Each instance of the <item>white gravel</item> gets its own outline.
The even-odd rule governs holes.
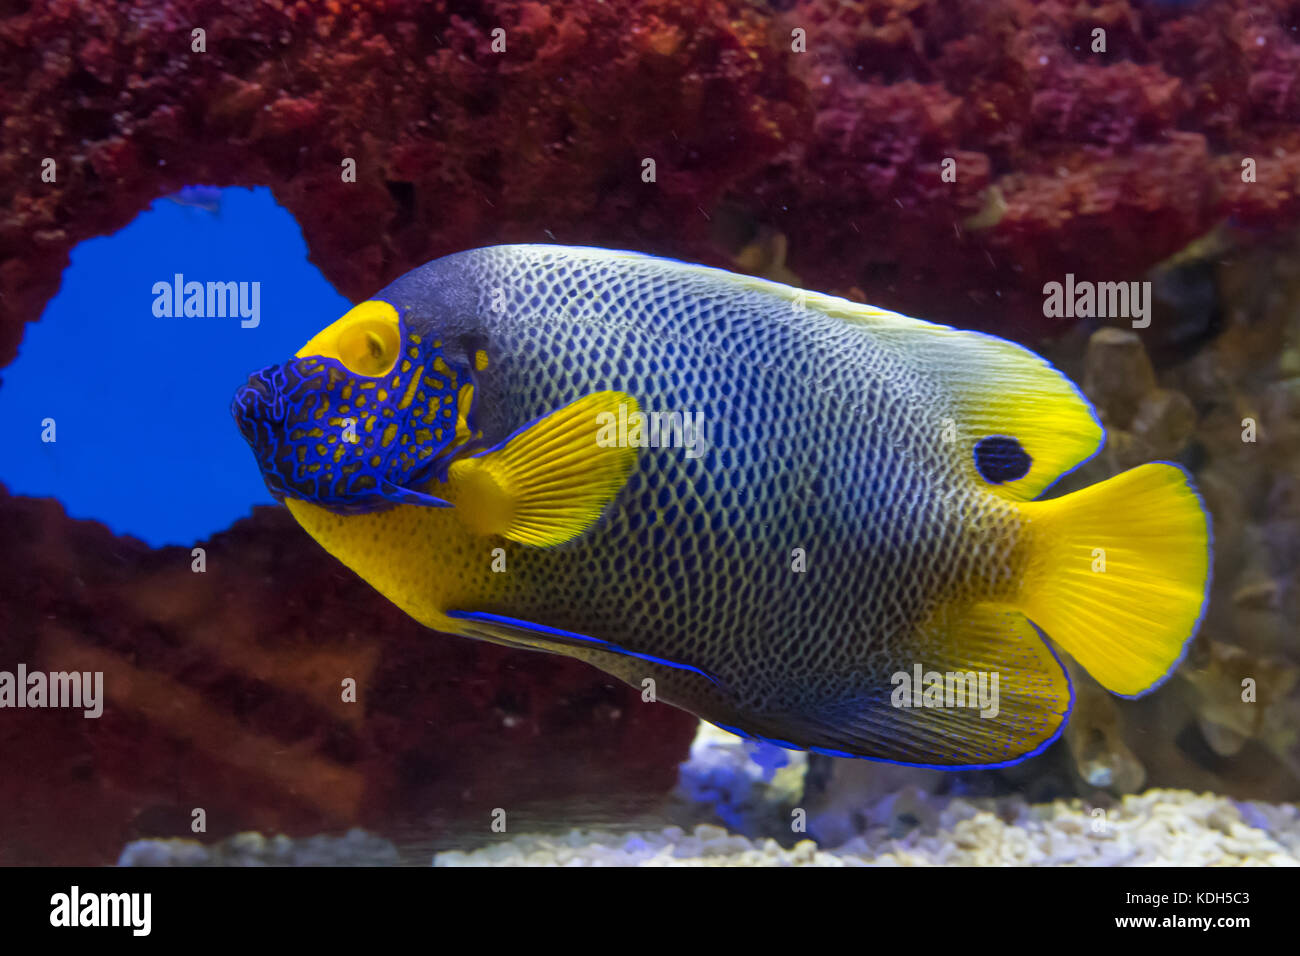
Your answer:
[[[639,832],[593,830],[499,836],[494,844],[471,852],[451,851],[434,856],[435,866],[790,866],[1061,865],[1300,866],[1300,806],[1236,801],[1226,797],[1180,790],[1153,790],[1126,798],[1107,811],[1076,800],[1032,805],[1019,798],[973,799],[940,797],[912,784],[896,786],[883,777],[884,795],[866,793],[850,813],[838,805],[821,813],[842,823],[830,831],[852,835],[854,825],[868,828],[836,848],[826,848],[791,832],[792,822],[807,819],[799,806],[806,763],[805,755],[756,746],[703,723],[664,819],[686,824]],[[355,829],[342,837],[319,836],[301,840],[244,833],[208,847],[191,840],[142,840],[125,847],[120,865],[390,865],[398,862],[398,850],[388,841]],[[899,836],[898,821],[904,817],[920,823]]]
[[[988,801],[952,800],[941,814],[940,828],[930,835],[917,830],[901,838],[859,836],[835,850],[823,850],[807,839],[787,849],[771,839],[753,841],[714,825],[699,825],[690,833],[679,827],[628,834],[579,830],[560,835],[520,835],[477,851],[441,853],[434,858],[435,866],[862,866],[986,865],[1217,866],[1261,865],[1300,866],[1300,815],[1295,807],[1237,803],[1227,798],[1184,791],[1156,790],[1127,798],[1109,812],[1095,811],[1075,801],[1035,805],[998,800],[996,814]]]

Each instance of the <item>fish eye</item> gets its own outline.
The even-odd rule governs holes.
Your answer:
[[[400,350],[400,337],[398,328],[391,323],[374,318],[362,318],[346,326],[340,333],[336,348],[338,358],[348,370],[355,374],[371,377],[378,377],[387,373],[394,365]]]
[[[1032,459],[1018,440],[1010,436],[994,435],[985,437],[975,444],[974,458],[977,471],[989,484],[1000,484],[1024,477],[1032,467]]]

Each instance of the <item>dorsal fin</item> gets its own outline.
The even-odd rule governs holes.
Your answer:
[[[1105,433],[1093,409],[1076,386],[1047,361],[1026,348],[996,336],[939,325],[880,308],[747,275],[630,252],[564,247],[565,255],[591,255],[614,260],[630,259],[671,273],[704,275],[741,292],[757,293],[790,302],[795,311],[815,311],[857,326],[916,370],[919,378],[930,384],[950,411],[939,418],[952,417],[960,458],[971,480],[1011,500],[1029,500],[1039,495],[1057,479],[1097,452]],[[1031,461],[1020,478],[990,483],[976,467],[976,447],[981,440],[993,436],[1018,440]]]
[[[960,330],[833,297],[809,293],[805,304],[859,326],[911,365],[926,380],[937,383],[941,398],[951,409],[953,436],[969,478],[1005,497],[1020,501],[1035,498],[1060,477],[1092,456],[1100,448],[1105,432],[1092,406],[1073,383],[1041,356],[1011,341],[980,332]],[[1004,436],[1018,443],[1029,457],[1028,467],[1019,478],[992,483],[976,468],[976,450],[982,440]]]

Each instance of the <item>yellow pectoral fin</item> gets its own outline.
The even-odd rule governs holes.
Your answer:
[[[639,410],[635,399],[624,392],[607,391],[590,394],[529,425],[497,447],[481,455],[455,461],[449,471],[449,498],[454,502],[457,514],[469,529],[482,535],[501,535],[510,540],[537,547],[554,546],[574,538],[592,526],[628,478],[636,462],[637,447],[623,447],[608,438],[618,434],[610,425],[618,420],[620,405],[628,417]]]

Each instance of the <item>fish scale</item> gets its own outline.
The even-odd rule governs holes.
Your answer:
[[[360,501],[322,499],[276,470],[278,395],[263,370],[236,397],[234,412],[267,477],[304,529],[397,605],[429,627],[489,641],[576,657],[690,711],[731,730],[821,752],[945,768],[1006,765],[1039,753],[1060,734],[1073,700],[1068,676],[1037,624],[1110,690],[1143,694],[1168,676],[1198,624],[1209,578],[1208,519],[1184,472],[1166,464],[1146,465],[1062,499],[1033,500],[1101,445],[1101,425],[1077,389],[1043,360],[1013,343],[766,281],[649,256],[577,247],[523,245],[472,250],[438,259],[401,277],[314,338],[295,361],[335,360],[347,335],[368,327],[384,357],[383,337],[399,335],[413,361],[448,361],[467,378],[454,441],[418,437],[408,453],[440,463],[432,476],[414,469]],[[610,449],[593,441],[600,414],[611,415],[616,401],[623,411],[703,416],[698,458],[681,447]],[[932,674],[976,678],[995,695],[977,702],[936,693]],[[1112,571],[1097,574],[1097,554],[1110,555]],[[900,690],[914,672],[927,689]]]
[[[594,388],[617,388],[639,397],[646,411],[703,412],[708,451],[694,462],[677,449],[643,452],[633,480],[592,534],[545,553],[509,545],[507,586],[496,604],[483,607],[574,631],[594,629],[633,649],[649,645],[662,657],[687,661],[745,691],[729,702],[731,713],[787,712],[864,687],[889,688],[889,676],[904,664],[889,648],[924,619],[930,605],[987,573],[987,565],[960,567],[962,514],[971,507],[1014,512],[1014,506],[976,499],[938,448],[940,411],[887,348],[879,348],[865,332],[755,288],[718,292],[699,274],[675,272],[675,264],[645,257],[634,272],[594,259],[579,288],[564,251],[531,251],[523,257],[508,247],[465,263],[471,276],[448,276],[461,264],[452,256],[391,285],[379,296],[405,308],[414,327],[440,314],[438,289],[466,284],[480,291],[476,310],[494,362],[479,379],[480,401],[496,414],[479,422],[487,437],[500,436]],[[900,493],[908,472],[901,449],[922,462],[926,481],[958,495],[952,507],[942,510],[926,505],[933,495]],[[661,696],[696,711],[707,708],[670,668],[657,681]],[[612,376],[565,357],[592,354],[622,355],[627,365]],[[638,685],[646,667],[594,651],[593,658]],[[684,512],[687,500],[702,514],[723,514],[722,527],[698,533]],[[842,413],[853,397],[879,413],[870,420]],[[791,571],[792,550],[802,546],[810,556],[806,573]],[[674,351],[699,353],[701,345],[709,361],[677,364]],[[904,537],[880,531],[904,523],[925,532]],[[829,371],[820,383],[798,372],[813,363]],[[505,308],[491,308],[498,289],[505,293]],[[686,682],[709,695],[697,677]]]

